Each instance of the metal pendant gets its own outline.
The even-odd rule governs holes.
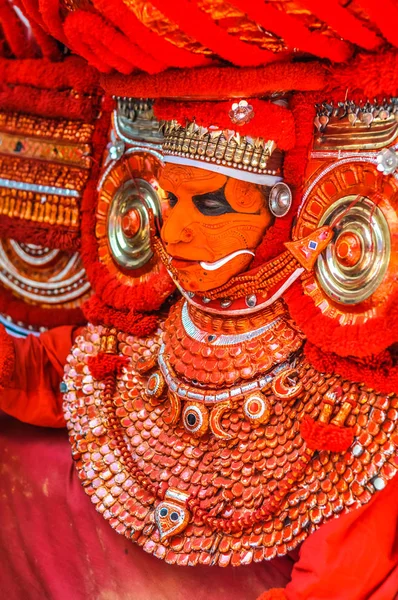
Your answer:
[[[176,535],[185,529],[189,522],[191,516],[190,513],[186,507],[186,502],[189,496],[190,495],[175,488],[169,488],[165,494],[165,499],[156,507],[154,515],[155,522],[158,528],[161,540],[163,540]]]
[[[209,413],[204,404],[197,402],[190,402],[185,405],[182,414],[182,421],[185,429],[194,437],[200,437],[207,432],[209,424]]]
[[[272,214],[276,217],[283,217],[289,212],[292,202],[292,194],[290,189],[288,185],[282,182],[278,182],[271,189],[269,197],[269,208]]]

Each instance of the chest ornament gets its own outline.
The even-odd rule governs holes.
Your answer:
[[[90,326],[69,357],[66,375],[65,413],[79,475],[92,502],[116,530],[167,561],[182,564],[240,564],[276,556],[294,548],[324,521],[366,503],[396,472],[396,424],[398,420],[397,398],[379,395],[363,386],[315,371],[302,355],[302,337],[281,307],[248,324],[211,320],[192,309],[188,315],[201,334],[192,330],[187,334],[188,321],[183,319],[183,302],[172,309],[162,331],[147,340]],[[242,336],[236,345],[228,336]]]
[[[145,393],[151,403],[163,402],[168,408],[165,417],[167,423],[174,424],[181,418],[184,427],[193,437],[201,437],[209,432],[219,440],[233,440],[233,433],[223,430],[222,421],[238,405],[243,406],[243,414],[252,427],[268,422],[271,412],[271,407],[264,393],[271,385],[275,395],[286,401],[290,401],[300,393],[302,386],[297,380],[297,372],[292,368],[303,341],[298,332],[284,322],[281,316],[266,314],[267,321],[254,328],[248,318],[231,320],[230,328],[234,325],[239,330],[228,334],[209,328],[213,321],[211,317],[201,324],[207,329],[201,329],[197,323],[204,315],[197,312],[195,324],[190,314],[186,300],[172,315],[170,334],[167,329],[157,359],[157,366],[152,362],[137,366],[143,374],[157,368],[148,376]],[[250,361],[245,351],[252,351]],[[237,371],[231,370],[235,360]]]

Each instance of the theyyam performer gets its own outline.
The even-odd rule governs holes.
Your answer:
[[[8,297],[26,305],[25,326],[42,325],[49,331],[19,339],[1,329],[0,407],[6,413],[30,425],[67,429],[72,454],[60,432],[19,425],[4,415],[2,489],[6,524],[0,539],[6,590],[10,598],[188,598],[320,600],[393,600],[398,594],[397,494],[398,396],[397,246],[398,242],[398,5],[391,0],[253,2],[137,0],[23,1],[11,3],[29,20],[41,50],[36,57],[1,58],[5,89],[0,92],[0,185],[1,281]],[[54,547],[44,522],[61,529]],[[56,41],[63,44],[65,58],[54,60]],[[1,26],[14,43],[17,30],[7,29],[0,11]],[[14,318],[0,300],[8,330]],[[22,258],[31,265],[22,278]],[[43,323],[28,321],[36,311]],[[10,573],[23,571],[19,584]],[[58,103],[67,88],[68,103]],[[26,94],[33,91],[31,108]]]

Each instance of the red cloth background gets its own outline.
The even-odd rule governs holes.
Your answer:
[[[30,426],[2,414],[0,418],[0,598],[11,600],[252,600],[271,587],[284,587],[290,579],[293,559],[286,557],[244,567],[180,567],[169,565],[150,555],[112,530],[108,523],[95,510],[80,484],[72,462],[66,431]]]

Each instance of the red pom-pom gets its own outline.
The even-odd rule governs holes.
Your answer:
[[[98,380],[102,380],[110,376],[115,374],[119,376],[121,375],[122,369],[128,363],[128,358],[124,356],[109,354],[101,352],[94,356],[90,356],[88,360],[88,366],[94,378]]]
[[[300,434],[306,443],[307,447],[313,450],[325,450],[333,452],[341,452],[347,450],[353,441],[354,433],[352,428],[340,427],[332,424],[328,424],[316,421],[307,415],[301,423],[300,430]]]

